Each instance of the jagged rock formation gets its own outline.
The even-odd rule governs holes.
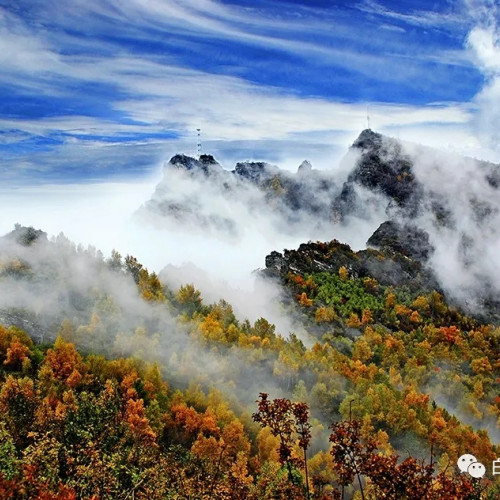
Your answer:
[[[410,224],[403,225],[397,222],[387,221],[380,225],[367,242],[368,246],[400,253],[418,261],[426,261],[431,253],[434,251],[434,247],[430,244],[428,233]]]
[[[341,216],[345,217],[353,213],[359,213],[359,206],[363,204],[356,190],[356,186],[361,186],[373,192],[377,192],[385,196],[388,202],[387,207],[395,206],[413,214],[417,211],[418,205],[422,198],[422,187],[416,180],[412,168],[412,163],[410,157],[404,153],[400,143],[367,129],[363,131],[353,144],[351,150],[359,151],[359,158],[344,185],[337,206]]]
[[[342,186],[332,172],[318,171],[307,161],[302,162],[295,175],[265,162],[254,161],[240,162],[230,171],[225,169],[210,155],[201,155],[198,159],[184,155],[174,155],[164,168],[164,177],[151,198],[140,210],[143,214],[153,214],[158,219],[171,219],[202,229],[234,234],[238,231],[233,208],[240,204],[253,216],[264,215],[270,211],[278,226],[291,226],[291,233],[301,223],[331,228],[327,235],[335,237],[334,223],[348,222],[352,218],[370,219],[374,212],[385,212],[388,221],[402,225],[416,227],[413,220],[424,215],[435,225],[453,228],[457,222],[449,200],[438,191],[441,186],[426,182],[426,172],[416,172],[416,156],[436,157],[435,151],[428,148],[413,150],[396,140],[367,129],[362,131],[349,150],[350,157],[355,158],[351,171]],[[467,202],[476,222],[481,223],[495,216],[498,210],[488,202],[471,195]],[[479,169],[482,180],[490,189],[497,190],[500,185],[500,171],[496,165],[466,160]],[[427,258],[432,254],[432,247],[423,242],[427,249],[419,258]],[[419,228],[414,240],[421,237],[428,239],[423,228]],[[431,171],[438,169],[440,160],[437,156],[433,161],[437,164]],[[378,245],[378,236],[370,240],[370,245]],[[214,198],[225,201],[214,204]]]
[[[263,185],[261,184],[279,173],[279,169],[275,166],[269,164],[265,162],[238,162],[232,172],[236,176],[250,181],[258,185]]]
[[[202,172],[207,176],[222,171],[222,167],[215,159],[212,155],[202,155],[197,159],[181,154],[179,154],[172,157],[169,163],[172,167],[194,172]]]
[[[408,216],[414,216],[423,197],[423,188],[415,178],[410,157],[404,152],[400,143],[369,130],[364,130],[350,148],[357,158],[347,179],[341,188],[333,173],[315,170],[309,162],[305,161],[299,166],[296,175],[265,162],[239,162],[232,171],[226,170],[210,155],[203,155],[198,159],[183,155],[176,155],[165,165],[163,178],[152,197],[141,209],[142,214],[150,213],[165,219],[171,218],[202,229],[234,233],[236,225],[233,215],[233,203],[244,203],[253,215],[271,210],[281,226],[300,224],[330,226],[329,236],[335,236],[334,224],[352,217],[371,218],[375,204],[380,209],[389,211],[394,206]],[[203,202],[204,192],[227,200],[226,207],[218,205],[216,209]]]
[[[175,155],[164,167],[164,177],[151,198],[138,212],[146,219],[152,215],[157,222],[166,222],[170,219],[195,228],[236,236],[238,223],[236,219],[238,212],[255,217],[268,218],[280,231],[293,232],[296,226],[302,224],[312,227],[316,224],[331,224],[333,213],[333,201],[339,193],[339,189],[331,173],[314,170],[309,162],[305,161],[300,165],[296,175],[268,163],[254,161],[238,162],[232,171],[226,170],[210,155],[203,155],[198,159],[183,155]]]
[[[371,249],[355,252],[347,245],[333,240],[327,243],[313,242],[301,244],[297,250],[284,250],[283,254],[275,251],[268,255],[265,260],[266,268],[263,272],[264,276],[276,278],[283,278],[290,272],[296,274],[305,275],[315,272],[331,272],[337,274],[342,266],[349,270],[350,275],[357,278],[370,277],[375,278],[380,284],[390,286],[406,286],[410,289],[428,291],[439,290],[439,285],[433,272],[420,263],[398,252],[390,251],[378,251]]]
[[[389,198],[395,204],[415,210],[415,204],[422,198],[422,186],[416,181],[412,168],[412,161],[408,155],[404,154],[400,143],[386,138],[370,130],[364,130],[351,147],[361,150],[361,157],[354,170],[349,177],[348,181],[358,183],[372,190],[379,190]]]
[[[403,143],[370,130],[364,130],[350,147],[346,160],[351,167],[347,179],[336,179],[333,173],[316,170],[305,160],[294,174],[264,162],[239,162],[232,171],[224,169],[211,155],[204,155],[197,159],[181,155],[175,155],[165,167],[164,178],[151,198],[138,212],[161,224],[169,220],[181,222],[183,227],[214,232],[236,238],[250,219],[255,226],[283,234],[298,236],[303,240],[330,240],[338,236],[337,232],[360,220],[374,232],[367,240],[368,246],[379,250],[392,261],[407,258],[433,267],[441,286],[472,309],[484,311],[489,318],[500,299],[500,287],[495,274],[491,274],[492,249],[500,246],[500,202],[498,196],[500,185],[500,167],[496,165],[437,151],[430,148]],[[406,262],[400,269],[388,268],[384,271],[396,279],[405,279]],[[294,265],[282,260],[284,256],[272,254],[268,259],[274,260],[278,268]]]

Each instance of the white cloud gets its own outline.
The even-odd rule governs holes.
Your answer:
[[[441,11],[417,10],[405,12],[401,12],[388,8],[376,1],[372,0],[364,0],[356,5],[359,10],[368,12],[391,19],[401,21],[410,25],[423,26],[431,28],[449,28],[459,25],[463,25],[465,21],[463,13],[461,9],[456,11],[451,10],[445,11]]]
[[[61,64],[57,55],[43,39],[31,33],[28,27],[18,18],[0,7],[0,64],[2,68],[3,80],[7,76],[17,75],[21,74],[28,75],[35,73],[42,73],[46,71],[52,71],[56,68],[60,68]],[[18,81],[23,86],[23,79]]]
[[[470,32],[467,39],[467,45],[478,68],[484,75],[485,82],[483,87],[476,97],[475,102],[478,108],[474,121],[478,134],[484,142],[492,147],[500,154],[500,33],[498,24],[498,8],[491,2],[474,2],[478,23]]]
[[[316,30],[324,34],[336,19],[332,12],[323,20],[306,15],[296,20],[274,17],[255,8],[243,9],[208,0],[179,2],[154,0],[146,3],[135,0],[127,3],[93,1],[60,4],[48,1],[46,11],[37,11],[35,16],[47,16],[53,12],[55,29],[41,29],[42,18],[38,26],[0,9],[0,42],[5,48],[0,54],[13,50],[17,57],[6,60],[0,80],[24,87],[30,93],[76,98],[75,88],[89,84],[100,84],[115,89],[104,105],[120,117],[93,117],[63,114],[41,119],[0,118],[2,129],[45,136],[61,132],[65,134],[110,136],[128,133],[156,133],[174,129],[183,136],[177,145],[181,149],[197,127],[203,128],[204,141],[245,141],[248,145],[263,141],[259,151],[264,153],[270,139],[303,147],[304,151],[289,161],[285,154],[268,151],[269,158],[278,158],[289,166],[300,158],[309,157],[308,147],[312,144],[320,145],[326,156],[322,158],[315,154],[322,168],[333,163],[332,149],[343,151],[366,124],[366,103],[338,102],[327,98],[300,97],[291,91],[255,84],[235,76],[219,75],[182,66],[173,54],[138,54],[116,42],[68,34],[66,29],[75,25],[91,34],[102,35],[114,25],[119,25],[124,34],[143,41],[148,35],[157,42],[162,32],[173,37],[191,27],[193,41],[207,35],[278,50],[347,68],[383,82],[399,79],[403,83],[420,77],[413,63],[415,57],[458,66],[469,64],[465,53],[444,50],[418,56],[397,48],[387,60],[388,47],[379,55],[319,43],[322,37],[295,42],[293,34]],[[481,152],[481,144],[469,126],[475,111],[469,104],[449,102],[432,105],[407,105],[371,103],[371,122],[374,129],[431,145],[449,145],[472,151],[477,155],[490,158],[490,152]],[[477,48],[476,60],[489,71],[495,67],[496,45],[483,31],[471,32],[470,45]],[[494,77],[477,100],[482,110],[482,128],[492,128],[496,121],[493,102],[497,95],[498,86]],[[63,137],[66,154],[74,147],[75,156],[83,147],[76,138]],[[363,4],[360,8],[380,12],[390,18],[398,15],[372,2]],[[425,23],[439,22],[430,12],[405,15]],[[348,31],[345,20],[339,19],[339,29],[346,40],[359,36],[356,29]],[[97,142],[86,142],[85,148],[97,151],[110,145]],[[397,72],[386,70],[395,57],[402,62]],[[175,154],[175,145],[167,141],[164,150]],[[451,12],[443,22],[448,24],[458,22]],[[33,160],[25,158],[25,167]],[[426,77],[429,82],[433,77],[431,72]],[[44,161],[51,162],[46,154]]]

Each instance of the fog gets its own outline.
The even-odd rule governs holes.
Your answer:
[[[334,224],[330,219],[305,213],[295,216],[290,209],[280,214],[273,205],[266,202],[262,191],[251,185],[236,185],[230,197],[221,192],[218,185],[211,185],[203,178],[190,179],[181,173],[159,166],[154,175],[142,182],[26,187],[0,193],[1,207],[0,232],[4,234],[13,229],[15,223],[42,229],[52,236],[62,233],[76,244],[91,245],[102,251],[107,258],[114,248],[123,255],[133,255],[151,271],[161,272],[162,280],[174,288],[186,283],[194,283],[209,303],[222,298],[233,304],[239,318],[253,321],[263,316],[276,323],[279,332],[286,336],[292,331],[299,333],[300,325],[293,325],[290,319],[283,315],[279,306],[280,290],[271,284],[257,280],[254,271],[265,267],[265,256],[272,251],[293,248],[308,240],[330,240],[334,238],[350,243],[354,248],[363,248],[366,240],[383,219],[383,212],[367,220],[353,220],[350,225]],[[190,207],[202,221],[196,224],[172,218],[158,218],[154,213],[142,210],[139,217],[136,212],[151,198],[154,192],[157,197],[169,197]],[[348,156],[335,172],[341,183],[357,158]],[[327,207],[331,200],[331,192],[321,201],[302,179],[308,198]],[[227,231],[225,220],[230,220],[232,229]]]
[[[500,247],[500,201],[497,182],[500,174],[500,167],[497,165],[408,143],[404,143],[404,151],[411,156],[416,179],[424,186],[424,198],[421,204],[418,217],[411,222],[429,233],[431,244],[436,248],[430,259],[429,263],[447,294],[457,299],[470,311],[477,313],[481,307],[481,300],[492,294],[500,294],[500,266],[498,262]],[[445,218],[439,221],[433,206],[437,201]]]
[[[262,364],[259,373],[250,374],[253,369],[247,358],[236,345],[220,354],[192,338],[190,325],[184,325],[176,319],[176,312],[163,303],[149,302],[142,299],[131,275],[111,269],[110,265],[95,248],[77,247],[61,234],[50,241],[40,238],[30,246],[21,246],[10,239],[0,241],[0,259],[2,275],[0,282],[0,296],[2,300],[0,323],[15,324],[25,329],[39,342],[53,341],[58,333],[75,343],[82,352],[105,355],[109,357],[127,356],[161,363],[167,380],[176,387],[186,387],[190,383],[200,383],[207,387],[216,387],[230,397],[236,397],[240,403],[252,403],[260,390],[278,394],[277,382],[272,378],[272,363]],[[68,320],[72,326],[71,333],[65,324]]]
[[[133,255],[150,270],[161,274],[162,280],[174,289],[185,283],[192,283],[200,289],[207,302],[215,302],[222,298],[232,303],[239,318],[253,321],[263,316],[274,322],[285,337],[291,331],[299,333],[301,328],[284,315],[279,307],[280,289],[257,278],[255,271],[265,266],[265,258],[271,251],[297,247],[307,240],[327,241],[335,238],[350,245],[356,250],[364,248],[366,241],[382,221],[395,214],[385,212],[391,201],[357,186],[359,202],[365,207],[361,217],[350,216],[339,224],[331,218],[331,204],[360,155],[351,149],[338,165],[327,171],[297,174],[281,169],[280,175],[300,182],[301,203],[314,203],[316,212],[307,207],[295,210],[272,199],[251,183],[233,179],[230,191],[223,187],[229,178],[206,178],[161,164],[148,179],[137,182],[36,186],[0,191],[0,233],[5,234],[17,223],[42,229],[52,236],[62,233],[76,244],[92,245],[108,256],[114,248],[124,255]],[[489,288],[500,292],[500,266],[496,257],[500,248],[500,199],[491,179],[498,173],[495,165],[406,142],[401,152],[411,158],[416,179],[425,189],[417,217],[410,222],[427,231],[435,250],[429,263],[446,292],[470,307],[479,307],[475,298]],[[157,211],[154,206],[165,201],[190,210],[187,217],[173,217]],[[432,206],[437,199],[448,215],[446,223],[437,223]],[[331,187],[322,191],[317,186],[325,182]]]
[[[0,279],[1,308],[23,309],[29,321],[39,326],[38,340],[47,340],[55,336],[64,318],[81,327],[76,332],[77,344],[85,350],[115,356],[132,355],[161,362],[174,385],[182,387],[193,380],[218,388],[243,403],[251,404],[260,391],[279,396],[286,390],[273,375],[273,363],[266,360],[257,372],[237,345],[220,355],[193,341],[188,326],[182,326],[167,307],[142,301],[131,277],[114,273],[99,259],[98,248],[107,259],[114,248],[123,255],[132,254],[151,271],[159,273],[162,281],[174,291],[182,284],[192,283],[201,291],[206,303],[216,303],[221,297],[231,303],[238,319],[254,321],[263,316],[276,325],[276,332],[286,337],[293,331],[309,347],[313,341],[301,325],[281,307],[281,289],[277,284],[259,279],[254,271],[265,266],[265,255],[273,251],[294,248],[311,238],[325,241],[335,238],[360,250],[379,224],[394,214],[384,196],[356,186],[358,199],[365,208],[339,222],[327,217],[321,209],[316,218],[307,211],[296,213],[265,198],[265,194],[251,185],[234,184],[230,193],[203,177],[191,177],[161,166],[152,178],[140,183],[124,183],[30,187],[2,193],[0,233],[8,233],[16,223],[45,230],[56,243],[22,248],[3,242],[0,249],[0,262],[14,255],[29,263],[35,275],[28,280]],[[417,216],[410,221],[427,231],[435,251],[429,262],[446,291],[469,308],[476,307],[476,299],[488,286],[499,290],[500,272],[496,257],[500,248],[500,203],[493,181],[499,167],[405,142],[401,151],[412,159],[415,178],[425,189]],[[336,185],[314,201],[326,210],[360,157],[351,150],[339,166],[329,174]],[[151,199],[165,199],[194,207],[194,218],[165,217],[146,208]],[[460,407],[448,404],[436,387],[427,387],[438,402],[460,416]],[[439,199],[449,215],[445,223],[437,221],[432,202]],[[300,177],[306,198],[315,195],[314,184],[306,175]],[[485,419],[494,440],[499,437],[491,423]],[[57,236],[61,232],[77,245],[84,245],[77,250],[65,237]],[[290,382],[288,396],[295,389]]]

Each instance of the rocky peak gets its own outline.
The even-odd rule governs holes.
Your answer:
[[[381,284],[387,286],[407,286],[412,290],[423,290],[428,291],[439,290],[438,282],[433,272],[418,262],[399,252],[387,248],[380,251],[369,249],[355,252],[347,245],[335,240],[328,242],[310,242],[302,244],[295,250],[286,250],[282,253],[274,251],[265,258],[266,269],[262,271],[263,276],[285,280],[289,272],[296,274],[305,275],[317,272],[329,272],[337,274],[342,266],[348,268],[352,276],[360,278],[373,277]]]
[[[409,157],[403,153],[401,146],[399,142],[368,130],[364,130],[352,146],[362,150],[361,158],[352,174],[352,179],[371,189],[377,189],[393,200],[398,206],[408,206],[412,198],[420,193],[421,187],[415,179],[413,172],[413,166]]]
[[[383,137],[381,134],[374,132],[370,129],[364,129],[353,143],[352,147],[360,149],[369,149],[380,148],[382,144]]]
[[[304,160],[299,166],[297,172],[300,175],[305,175],[309,174],[312,170],[312,166],[310,162],[308,160]]]
[[[412,159],[404,151],[399,141],[398,141],[367,129],[362,131],[351,147],[351,151],[359,151],[359,157],[347,180],[344,184],[340,198],[337,203],[337,210],[342,217],[357,212],[363,204],[356,194],[355,185],[360,186],[373,192],[385,195],[389,200],[387,208],[396,208],[404,215],[413,217],[417,214],[423,195],[423,187],[414,176]]]
[[[417,261],[426,261],[434,250],[433,246],[429,243],[429,235],[423,230],[409,223],[405,225],[395,221],[387,221],[382,223],[367,241],[368,246],[400,253],[409,257]]]
[[[278,168],[265,162],[238,162],[235,167],[233,173],[245,179],[258,183],[268,178],[277,173]]]
[[[200,171],[207,175],[222,170],[222,166],[218,163],[212,155],[205,154],[200,156],[198,159],[182,154],[177,154],[172,157],[168,163],[167,166],[183,169],[194,172]]]

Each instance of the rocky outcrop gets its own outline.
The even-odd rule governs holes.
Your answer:
[[[201,155],[198,159],[182,154],[174,155],[165,167],[173,167],[195,173],[201,172],[207,176],[211,174],[222,172],[223,170],[222,166],[218,163],[212,155]]]
[[[392,221],[388,221],[381,224],[379,227],[367,241],[368,246],[377,248],[382,250],[396,252],[418,261],[426,261],[434,250],[433,246],[429,243],[429,236],[426,232],[411,224],[402,224]]]
[[[235,168],[231,173],[243,179],[259,185],[266,180],[279,173],[278,167],[277,167],[265,162],[238,162],[235,167]]]
[[[362,202],[356,193],[355,186],[361,186],[369,190],[384,195],[387,199],[388,207],[396,207],[406,215],[413,216],[417,213],[419,205],[423,196],[423,187],[415,178],[411,158],[403,152],[402,146],[397,140],[386,137],[369,129],[363,131],[353,144],[351,150],[359,152],[359,158],[343,187],[337,206],[340,214],[344,217],[358,211]]]
[[[5,309],[0,309],[0,324],[9,327],[14,326],[26,332],[37,342],[43,342],[53,337],[53,330],[56,325],[47,325],[33,313],[27,310]]]
[[[289,272],[296,274],[305,275],[317,272],[331,272],[337,274],[342,266],[347,268],[351,276],[358,277],[371,277],[376,279],[380,284],[390,286],[406,286],[410,289],[426,291],[439,290],[439,285],[432,271],[425,267],[421,263],[398,252],[384,250],[380,251],[369,249],[355,252],[347,245],[334,240],[326,243],[318,242],[302,243],[297,250],[285,250],[282,254],[275,251],[268,255],[265,260],[266,268],[263,272],[264,276],[275,278],[285,278]]]
[[[333,218],[332,200],[338,195],[339,191],[331,173],[314,170],[309,162],[302,162],[296,175],[266,162],[250,161],[238,162],[233,170],[225,170],[211,155],[205,155],[195,158],[184,155],[174,155],[164,168],[164,178],[158,185],[154,194],[137,213],[144,220],[148,220],[148,215],[152,215],[156,224],[183,223],[186,228],[219,233],[223,236],[235,236],[240,222],[235,219],[240,214],[248,213],[252,218],[264,217],[267,225],[271,222],[278,230],[293,233],[296,227],[309,228],[317,226],[331,226]]]

